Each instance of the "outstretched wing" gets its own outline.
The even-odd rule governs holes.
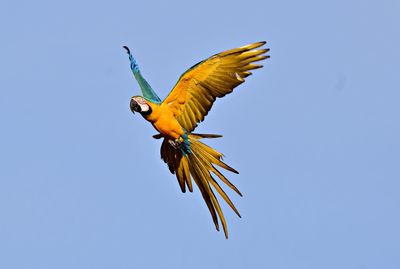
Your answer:
[[[244,82],[244,78],[252,74],[250,70],[263,67],[253,63],[270,57],[264,54],[270,49],[255,49],[264,45],[267,42],[258,42],[238,48],[219,53],[197,64],[191,68],[182,75],[173,89],[163,102],[162,105],[166,105],[173,112],[175,117],[181,125],[186,131],[190,132],[194,130],[199,122],[203,121],[205,116],[207,115],[217,97],[222,97],[233,91],[234,88]]]

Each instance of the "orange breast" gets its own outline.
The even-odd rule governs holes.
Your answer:
[[[152,107],[152,112],[150,115],[145,117],[145,119],[152,123],[153,127],[162,134],[173,139],[176,139],[183,135],[184,133],[183,129],[167,106],[162,106],[154,104],[148,104]]]

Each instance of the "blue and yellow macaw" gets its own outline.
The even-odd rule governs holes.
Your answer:
[[[232,92],[234,88],[243,83],[245,78],[253,73],[249,71],[263,66],[253,63],[270,57],[266,54],[270,49],[258,49],[267,42],[258,42],[222,52],[196,64],[183,74],[167,97],[162,101],[141,74],[139,68],[128,47],[124,46],[129,56],[131,69],[142,91],[143,96],[132,96],[130,103],[130,108],[133,113],[138,112],[160,133],[152,137],[158,139],[163,138],[161,149],[161,157],[168,166],[171,173],[176,175],[182,192],[186,192],[186,185],[191,193],[193,189],[192,178],[197,185],[207,205],[216,228],[219,232],[219,218],[222,224],[226,238],[229,238],[225,219],[219,203],[213,190],[217,191],[239,217],[241,217],[238,211],[230,199],[220,186],[214,176],[218,178],[241,196],[240,191],[215,167],[218,166],[234,173],[239,173],[222,161],[222,154],[200,141],[203,138],[216,138],[222,136],[211,134],[198,134],[193,132],[199,122],[203,121],[216,99]]]

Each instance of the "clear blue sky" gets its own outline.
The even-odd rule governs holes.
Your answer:
[[[0,4],[0,125],[0,269],[169,268],[209,268],[340,269],[400,268],[400,123],[400,30],[400,1],[199,1],[190,3],[186,1],[27,1],[2,0]],[[240,171],[239,175],[226,174],[244,193],[243,199],[229,192],[244,218],[239,219],[224,205],[230,236],[229,240],[215,231],[207,209],[198,192],[181,194],[176,180],[159,157],[160,141],[150,138],[155,132],[149,124],[129,110],[130,96],[139,94],[139,89],[130,71],[127,56],[122,46],[130,46],[146,78],[163,99],[183,71],[214,53],[260,40],[268,40],[272,58],[232,94],[218,101],[199,128],[199,132],[224,134],[223,138],[209,143],[226,155],[225,161]]]

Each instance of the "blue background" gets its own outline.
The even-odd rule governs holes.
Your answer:
[[[400,141],[400,74],[400,1],[394,1],[106,1],[20,1],[2,0],[0,4],[1,59],[0,66],[0,268],[75,268],[274,268],[335,269],[400,268]],[[215,53],[261,40],[267,40],[271,58],[231,95],[219,100],[197,132],[224,134],[223,138],[207,142],[226,155],[225,161],[240,171],[239,175],[225,173],[245,195],[241,198],[229,191],[243,218],[239,219],[224,205],[230,236],[229,240],[215,231],[207,209],[197,189],[193,194],[181,194],[178,184],[159,157],[160,141],[150,138],[156,131],[138,115],[132,115],[129,109],[130,96],[139,94],[139,89],[130,71],[127,56],[122,46],[130,46],[146,78],[163,99],[188,67]]]

